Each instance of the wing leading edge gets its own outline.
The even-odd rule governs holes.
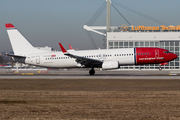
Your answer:
[[[72,54],[66,51],[66,49],[61,45],[63,44],[59,43],[61,49],[64,54],[65,55],[76,59],[76,62],[81,64],[82,66],[89,67],[93,67],[97,66],[97,67],[102,65],[103,61],[101,60],[94,59],[80,56]],[[77,51],[76,51],[77,53],[79,52]]]

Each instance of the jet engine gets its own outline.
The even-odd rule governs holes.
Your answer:
[[[102,69],[118,69],[119,67],[119,62],[117,61],[104,61],[102,65]]]

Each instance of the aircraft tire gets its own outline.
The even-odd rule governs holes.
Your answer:
[[[159,71],[162,71],[162,69],[163,68],[159,67]]]
[[[95,70],[93,69],[92,68],[89,72],[89,75],[94,75],[95,74]]]

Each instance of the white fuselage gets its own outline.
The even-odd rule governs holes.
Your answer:
[[[77,55],[83,57],[95,59],[103,61],[105,60],[109,60],[118,61],[119,63],[119,65],[131,65],[135,64],[134,53],[134,48],[128,48],[124,49],[114,49],[106,50],[108,49],[100,50],[91,50],[73,51],[69,52],[74,55]],[[76,59],[69,57],[65,55],[61,52],[49,52],[47,53],[35,54],[31,55],[27,55],[25,62],[25,63],[29,64],[34,65],[45,67],[60,68],[69,68],[78,67],[82,66],[80,64],[76,62]]]

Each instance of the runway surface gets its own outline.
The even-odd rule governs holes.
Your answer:
[[[49,70],[44,72],[39,73],[39,71],[34,70],[30,71],[26,70],[21,70],[17,73],[13,71],[14,72],[10,72],[5,70],[0,70],[0,79],[30,79],[28,78],[35,79],[180,79],[180,71],[157,71],[159,70],[153,71],[124,71],[120,70],[110,71],[96,71],[96,74],[92,76],[89,75],[89,71],[87,70]]]

